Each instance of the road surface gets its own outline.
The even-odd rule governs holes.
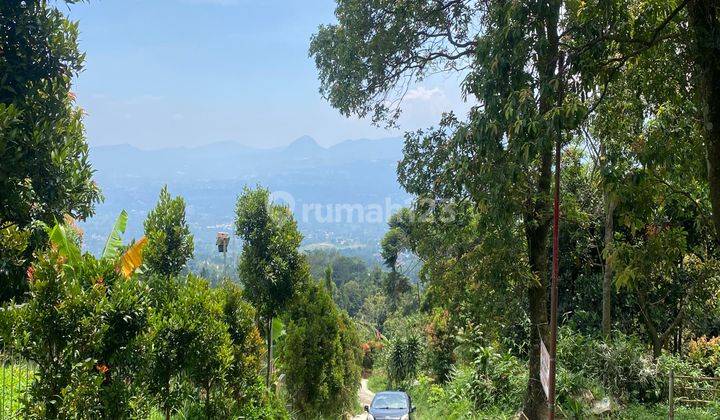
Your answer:
[[[368,379],[363,378],[361,381],[361,385],[358,391],[358,395],[361,406],[363,407],[367,405],[370,405],[374,396],[373,392],[369,390],[368,385]],[[366,420],[367,416],[367,413],[363,412],[352,417],[352,420]]]

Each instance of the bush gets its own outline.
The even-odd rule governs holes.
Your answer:
[[[220,289],[224,321],[231,341],[233,359],[228,372],[228,385],[232,390],[236,401],[242,404],[254,404],[258,394],[253,392],[257,385],[258,376],[261,366],[260,356],[264,350],[263,342],[257,327],[254,322],[256,315],[255,309],[243,299],[241,287],[231,282],[225,281]]]
[[[371,340],[362,344],[361,348],[363,352],[362,365],[363,370],[367,372],[371,372],[375,365],[376,360],[380,355],[384,347],[383,343],[379,340]]]
[[[25,272],[29,264],[29,258],[33,251],[29,249],[31,234],[31,230],[22,230],[15,226],[11,226],[0,230],[0,302],[5,302],[11,299],[23,299],[23,294],[27,291],[28,285],[26,280]]]
[[[410,336],[392,340],[387,349],[387,357],[386,366],[389,382],[392,387],[403,389],[408,389],[419,372],[421,356],[421,348],[420,339],[416,336]]]
[[[504,409],[516,409],[521,406],[525,385],[527,381],[526,365],[508,352],[501,352],[493,346],[479,347],[475,360],[472,364],[472,375],[470,381],[469,397],[477,409],[483,409],[494,405]]]
[[[171,198],[166,185],[160,192],[158,203],[155,208],[150,211],[144,223],[145,233],[148,239],[148,244],[145,250],[144,257],[149,268],[154,273],[165,277],[177,276],[185,266],[187,262],[193,255],[194,250],[193,237],[186,222],[185,211],[185,203],[182,197]]]
[[[703,336],[690,342],[688,346],[688,359],[695,365],[702,369],[703,373],[708,376],[720,376],[720,337],[717,337],[709,339]]]
[[[321,416],[332,418],[338,418],[345,412],[353,409],[356,402],[360,378],[361,348],[354,325],[345,313],[339,313],[327,292],[318,284],[310,284],[296,295],[287,314],[286,333],[280,349],[280,357],[281,367],[286,377],[286,387],[293,405],[301,417],[315,418]]]
[[[565,388],[569,397],[576,397],[583,391],[591,391],[599,395],[598,382],[606,393],[625,402],[634,401],[644,403],[658,403],[666,400],[669,372],[673,370],[684,375],[697,376],[702,373],[700,368],[693,366],[689,360],[683,360],[669,354],[662,354],[657,360],[653,360],[648,348],[640,339],[616,332],[609,341],[581,334],[569,328],[563,328],[560,333],[558,344],[558,361],[561,371],[566,369],[566,381],[570,380],[571,384]],[[565,386],[559,382],[560,387]]]
[[[451,370],[452,366],[455,362],[454,349],[457,345],[454,334],[449,325],[450,316],[448,310],[441,310],[437,309],[432,315],[428,323],[425,327],[425,331],[427,343],[427,365],[429,370],[438,382],[442,383],[446,381]]]
[[[204,395],[205,417],[215,417],[224,413],[217,411],[226,405],[222,400],[224,396],[213,393],[213,387],[223,386],[233,361],[230,335],[227,326],[224,322],[223,303],[216,292],[211,290],[207,281],[189,275],[186,283],[181,285],[177,298],[153,314],[150,321],[150,328],[147,338],[148,352],[146,377],[149,390],[156,398],[166,415],[178,409],[187,397]],[[212,404],[214,396],[221,400],[222,404]]]
[[[13,328],[16,346],[26,358],[38,366],[25,409],[25,416],[40,418],[121,418],[131,416],[141,394],[136,380],[141,349],[139,338],[146,327],[149,307],[147,299],[148,289],[133,278],[127,279],[121,276],[112,260],[98,260],[88,254],[69,258],[54,249],[40,255],[28,273],[31,300],[17,310],[17,321]]]

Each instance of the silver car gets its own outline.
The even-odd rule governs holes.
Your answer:
[[[410,397],[407,393],[399,391],[384,391],[376,394],[370,406],[365,406],[365,409],[368,413],[368,420],[410,420],[415,409],[412,405]]]

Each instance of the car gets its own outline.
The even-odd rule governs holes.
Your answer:
[[[363,407],[368,413],[367,420],[410,420],[415,409],[408,394],[401,391],[384,391],[376,394],[373,399],[371,405]]]

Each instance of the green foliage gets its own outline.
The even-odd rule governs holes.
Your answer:
[[[238,267],[240,278],[243,283],[247,297],[257,309],[260,315],[269,318],[273,317],[282,311],[299,286],[308,282],[309,274],[307,264],[298,250],[302,237],[288,207],[271,203],[269,190],[263,188],[251,189],[246,188],[237,201],[235,226],[236,232],[244,241],[243,248]]]
[[[159,199],[155,208],[149,212],[144,224],[145,234],[148,239],[148,243],[144,251],[144,260],[151,271],[164,276],[177,276],[186,265],[188,260],[192,258],[194,249],[193,238],[188,227],[185,215],[185,203],[183,198],[179,196],[174,198],[171,197],[165,185],[160,193]]]
[[[67,214],[82,219],[92,215],[94,205],[102,198],[99,189],[92,179],[93,171],[88,159],[88,150],[82,121],[83,112],[75,103],[75,97],[71,90],[72,78],[82,71],[84,56],[78,49],[78,26],[66,18],[59,9],[59,4],[44,2],[23,2],[14,0],[3,2],[0,6],[0,91],[0,201],[0,231],[8,228],[31,229],[35,234],[23,249],[3,248],[0,266],[14,266],[19,268],[9,273],[0,274],[2,289],[1,299],[22,298],[28,286],[21,273],[29,266],[32,254],[44,241],[42,229],[37,229],[35,222],[52,223]]]
[[[217,411],[223,404],[213,405],[213,387],[222,386],[230,370],[233,359],[230,334],[224,320],[224,303],[205,280],[189,276],[185,282],[179,286],[177,296],[165,306],[151,315],[148,334],[146,338],[149,348],[146,377],[149,389],[165,412],[171,412],[177,410],[184,400],[194,395],[199,395],[200,389],[204,393],[206,414],[210,417],[217,415]]]
[[[407,389],[419,373],[422,355],[421,350],[421,342],[419,338],[413,335],[406,337],[400,337],[391,341],[387,348],[387,355],[386,366],[389,384],[394,388]]]
[[[133,402],[139,390],[137,383],[139,339],[146,325],[149,311],[147,288],[135,279],[125,279],[116,270],[114,261],[106,259],[98,260],[88,254],[80,256],[72,266],[67,264],[68,259],[59,249],[40,254],[30,273],[30,300],[17,311],[17,320],[14,327],[15,345],[26,358],[37,365],[36,378],[31,387],[24,413],[31,418],[72,418],[127,417],[134,413]]]
[[[448,378],[455,360],[454,350],[457,344],[455,337],[455,333],[452,329],[449,323],[450,313],[436,308],[425,327],[425,331],[427,346],[427,364],[429,371],[438,383],[444,383]]]
[[[338,311],[327,292],[318,285],[309,284],[294,300],[288,311],[286,333],[280,354],[281,367],[286,377],[286,386],[293,406],[302,418],[314,418],[318,416],[336,418],[355,407],[359,383],[362,351],[354,324],[347,315]]]
[[[2,382],[0,382],[0,393],[3,397],[3,402],[0,406],[0,418],[16,418],[22,411],[23,405],[26,395],[26,391],[34,379],[35,375],[34,369],[30,366],[24,363],[13,363],[13,361],[8,361],[0,365],[0,378],[2,378]]]
[[[88,160],[88,151],[82,123],[82,110],[74,105],[74,96],[70,91],[72,78],[82,71],[84,56],[78,49],[78,26],[66,18],[57,7],[45,2],[29,2],[9,1],[0,6],[0,37],[3,54],[0,60],[0,153],[0,189],[3,193],[0,203],[0,227],[5,228],[11,223],[25,229],[34,219],[50,223],[67,213],[82,218],[92,215],[92,205],[100,199],[98,187],[91,181],[92,170]]]
[[[493,405],[505,409],[511,409],[521,405],[524,391],[523,387],[527,380],[525,369],[522,363],[515,357],[506,352],[502,352],[491,346],[478,348],[476,357],[472,364],[473,374],[468,392],[477,409],[486,408]]]
[[[226,280],[222,285],[220,291],[223,308],[223,319],[229,332],[233,357],[227,376],[228,384],[232,389],[236,400],[242,403],[251,402],[252,393],[247,391],[257,386],[258,373],[261,367],[260,356],[264,350],[259,331],[255,324],[256,313],[254,308],[245,300],[239,286]],[[273,330],[280,331],[280,327]]]
[[[122,210],[115,223],[108,237],[100,258],[107,258],[114,259],[118,257],[122,246],[122,236],[124,233],[127,225],[128,215],[126,211]]]
[[[18,297],[23,293],[27,286],[26,282],[18,279],[24,280],[25,276],[26,263],[30,259],[27,253],[31,233],[27,230],[22,230],[15,226],[11,226],[0,230],[0,302],[4,302],[14,297]]]
[[[720,377],[720,337],[715,337],[709,339],[703,336],[690,342],[688,348],[688,359],[695,365],[700,367],[705,375]]]

